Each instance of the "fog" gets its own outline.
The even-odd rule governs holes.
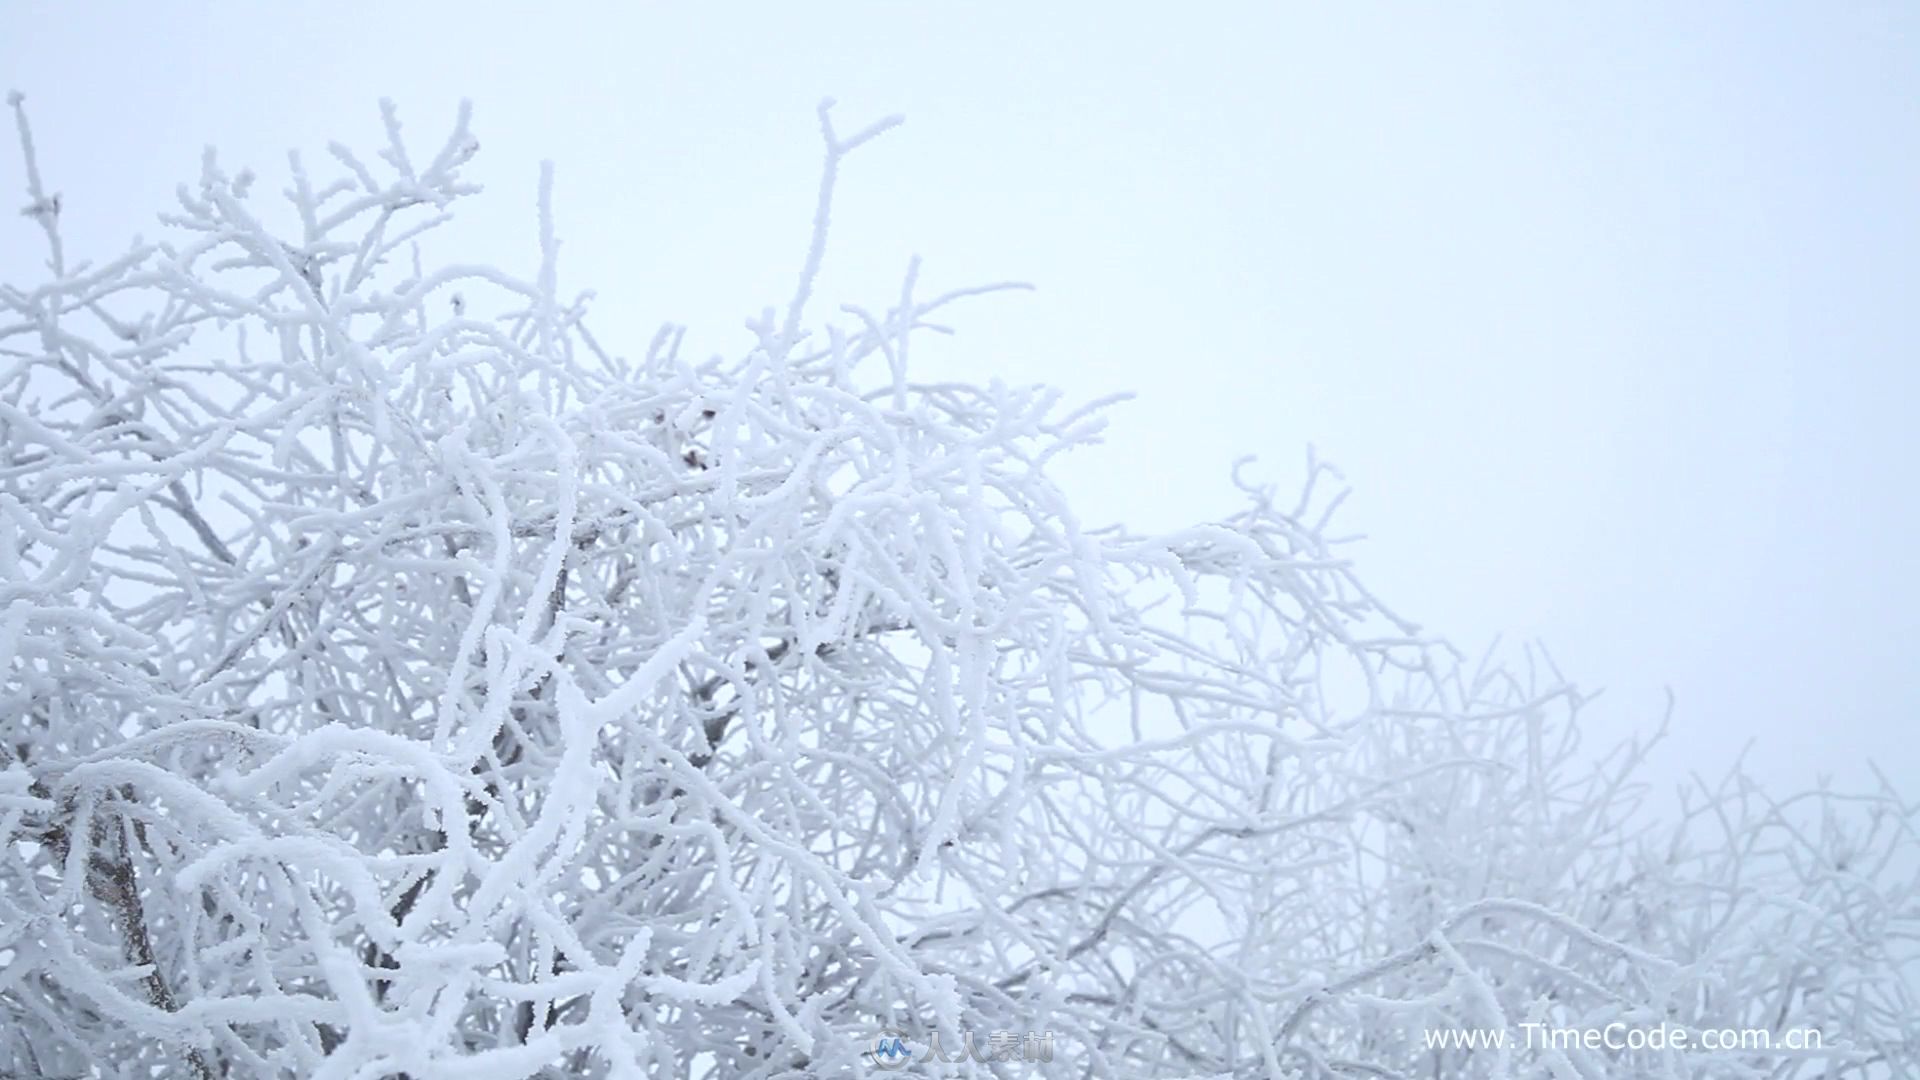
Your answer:
[[[1869,758],[1900,783],[1920,774],[1920,749],[1904,735],[1919,704],[1920,572],[1912,555],[1920,247],[1920,12],[1897,6],[1644,5],[1503,13],[1225,4],[1179,18],[1149,6],[836,4],[822,9],[518,12],[475,5],[15,7],[0,16],[0,83],[26,93],[49,187],[60,192],[71,257],[106,258],[144,232],[210,143],[281,187],[287,149],[376,142],[381,96],[428,142],[444,132],[459,98],[474,100],[485,195],[458,230],[477,256],[531,269],[538,256],[533,204],[539,161],[556,162],[562,287],[599,291],[598,336],[635,354],[663,319],[687,324],[695,353],[738,349],[743,318],[788,296],[806,241],[819,149],[813,106],[831,94],[848,129],[893,112],[908,123],[848,165],[821,296],[884,307],[914,254],[930,289],[1017,278],[1038,287],[959,308],[932,370],[1058,384],[1082,399],[1130,389],[1105,447],[1061,466],[1089,516],[1151,527],[1229,512],[1231,462],[1247,453],[1282,488],[1298,483],[1309,443],[1346,473],[1361,573],[1395,607],[1473,652],[1499,635],[1545,641],[1571,679],[1607,691],[1590,716],[1605,737],[1647,728],[1676,695],[1667,771],[1718,771],[1752,738],[1749,765],[1769,780],[1863,779]],[[41,252],[29,220],[0,222],[0,281],[33,281]],[[0,186],[24,205],[18,154],[0,154]]]

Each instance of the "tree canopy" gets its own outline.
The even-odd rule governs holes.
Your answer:
[[[890,306],[813,319],[837,170],[890,120],[846,136],[823,104],[819,206],[791,300],[757,318],[739,357],[692,361],[669,326],[632,356],[591,333],[587,296],[562,296],[550,171],[542,173],[539,264],[528,277],[429,257],[472,186],[460,171],[479,149],[464,113],[430,156],[410,150],[392,105],[377,159],[332,146],[328,176],[293,158],[281,211],[210,153],[154,241],[96,263],[71,257],[16,94],[30,222],[45,233],[45,279],[0,291],[0,1075],[237,1077],[831,1076],[919,1069],[1093,1077],[1886,1076],[1917,1067],[1915,808],[1893,791],[1772,798],[1739,775],[1697,788],[1678,819],[1642,810],[1644,742],[1597,754],[1578,746],[1581,696],[1538,650],[1474,663],[1397,615],[1361,584],[1330,526],[1340,496],[1319,462],[1296,500],[1240,473],[1244,504],[1216,520],[1154,536],[1081,521],[1048,466],[1098,437],[1104,402],[1075,406],[1048,388],[922,380],[910,348],[954,304],[1010,284],[922,295],[915,271]],[[1819,1034],[1819,1051],[1432,1046],[1431,1032],[1663,1026]],[[928,1065],[932,1037],[983,1059]],[[904,1059],[874,1054],[886,1032],[902,1038]],[[1044,1032],[1050,1061],[1014,1042]]]

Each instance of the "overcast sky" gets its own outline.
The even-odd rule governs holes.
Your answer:
[[[897,111],[909,122],[848,165],[822,296],[884,308],[916,252],[927,289],[1016,278],[1039,291],[987,298],[951,315],[960,337],[930,355],[933,374],[1055,383],[1081,398],[1132,389],[1107,446],[1066,466],[1089,518],[1164,527],[1231,511],[1230,462],[1255,453],[1268,479],[1296,484],[1309,442],[1346,472],[1363,574],[1392,605],[1473,651],[1498,634],[1544,640],[1576,682],[1608,689],[1593,718],[1608,737],[1652,722],[1670,685],[1679,699],[1667,768],[1718,770],[1753,736],[1755,769],[1774,781],[1860,780],[1871,757],[1910,792],[1920,775],[1920,572],[1914,412],[1920,372],[1920,6],[1885,4],[1408,5],[1159,4],[872,3],[564,7],[471,4],[0,5],[0,86],[26,91],[50,187],[63,192],[71,255],[107,256],[144,231],[210,143],[280,186],[289,147],[321,166],[329,139],[371,152],[379,143],[378,98],[392,96],[422,149],[439,144],[460,97],[475,101],[482,196],[447,254],[536,269],[533,193],[540,159],[556,162],[562,285],[599,290],[599,336],[637,354],[659,321],[686,322],[699,353],[742,348],[741,318],[788,296],[804,244],[820,152],[813,104],[832,94],[845,130]],[[0,280],[29,280],[39,253],[26,220],[0,219]],[[24,205],[17,154],[2,153],[0,185]]]

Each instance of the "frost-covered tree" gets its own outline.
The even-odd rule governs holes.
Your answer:
[[[1099,407],[1066,408],[1053,390],[918,380],[909,346],[970,289],[923,298],[912,271],[892,307],[808,322],[837,169],[887,122],[846,137],[820,112],[827,158],[811,237],[791,300],[757,319],[738,359],[691,363],[668,328],[632,360],[588,331],[584,299],[559,294],[549,176],[544,172],[533,276],[427,259],[477,147],[464,114],[437,152],[415,157],[388,107],[389,144],[373,162],[331,146],[337,179],[291,164],[286,212],[210,155],[155,242],[98,263],[71,259],[16,96],[29,222],[44,232],[48,274],[0,295],[0,1072],[20,1077],[800,1077],[913,1072],[1103,1077],[1887,1076],[1917,1069],[1915,811],[1894,792],[1772,801],[1735,775],[1665,826],[1637,810],[1639,746],[1606,757],[1576,750],[1578,695],[1538,655],[1474,667],[1391,612],[1356,580],[1331,533],[1324,467],[1290,505],[1250,480],[1238,512],[1163,536],[1083,524],[1047,469],[1100,431]],[[1428,1031],[1615,1023],[1819,1031],[1821,1053],[1429,1048]],[[978,1058],[930,1062],[933,1036]],[[886,1034],[914,1059],[871,1053]]]

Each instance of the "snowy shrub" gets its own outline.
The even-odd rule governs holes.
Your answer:
[[[1548,667],[1472,667],[1381,605],[1355,578],[1331,534],[1324,467],[1291,505],[1249,480],[1240,511],[1164,536],[1088,526],[1047,473],[1053,457],[1095,439],[1101,417],[1048,389],[917,380],[909,346],[970,289],[922,298],[911,273],[896,304],[820,327],[807,320],[837,168],[888,122],[845,137],[820,113],[827,154],[814,232],[790,303],[761,317],[738,360],[691,363],[669,327],[634,360],[589,333],[584,300],[556,292],[556,225],[544,173],[534,275],[430,262],[424,245],[473,188],[460,173],[477,148],[464,116],[430,156],[410,152],[388,106],[389,145],[372,161],[335,145],[328,179],[292,160],[287,213],[210,155],[155,242],[97,264],[71,258],[16,95],[31,224],[44,232],[49,274],[0,295],[0,1071],[19,1077],[877,1076],[908,1061],[871,1054],[876,1036],[898,1033],[917,1073],[1109,1077],[1874,1076],[1916,1069],[1914,810],[1894,794],[1771,801],[1735,776],[1667,827],[1637,810],[1639,746],[1594,756],[1575,748],[1577,694]],[[1819,1030],[1821,1053],[1431,1048],[1429,1031],[1616,1024]],[[987,1060],[928,1061],[933,1037]],[[1028,1061],[1035,1034],[1050,1033],[1051,1060]]]

